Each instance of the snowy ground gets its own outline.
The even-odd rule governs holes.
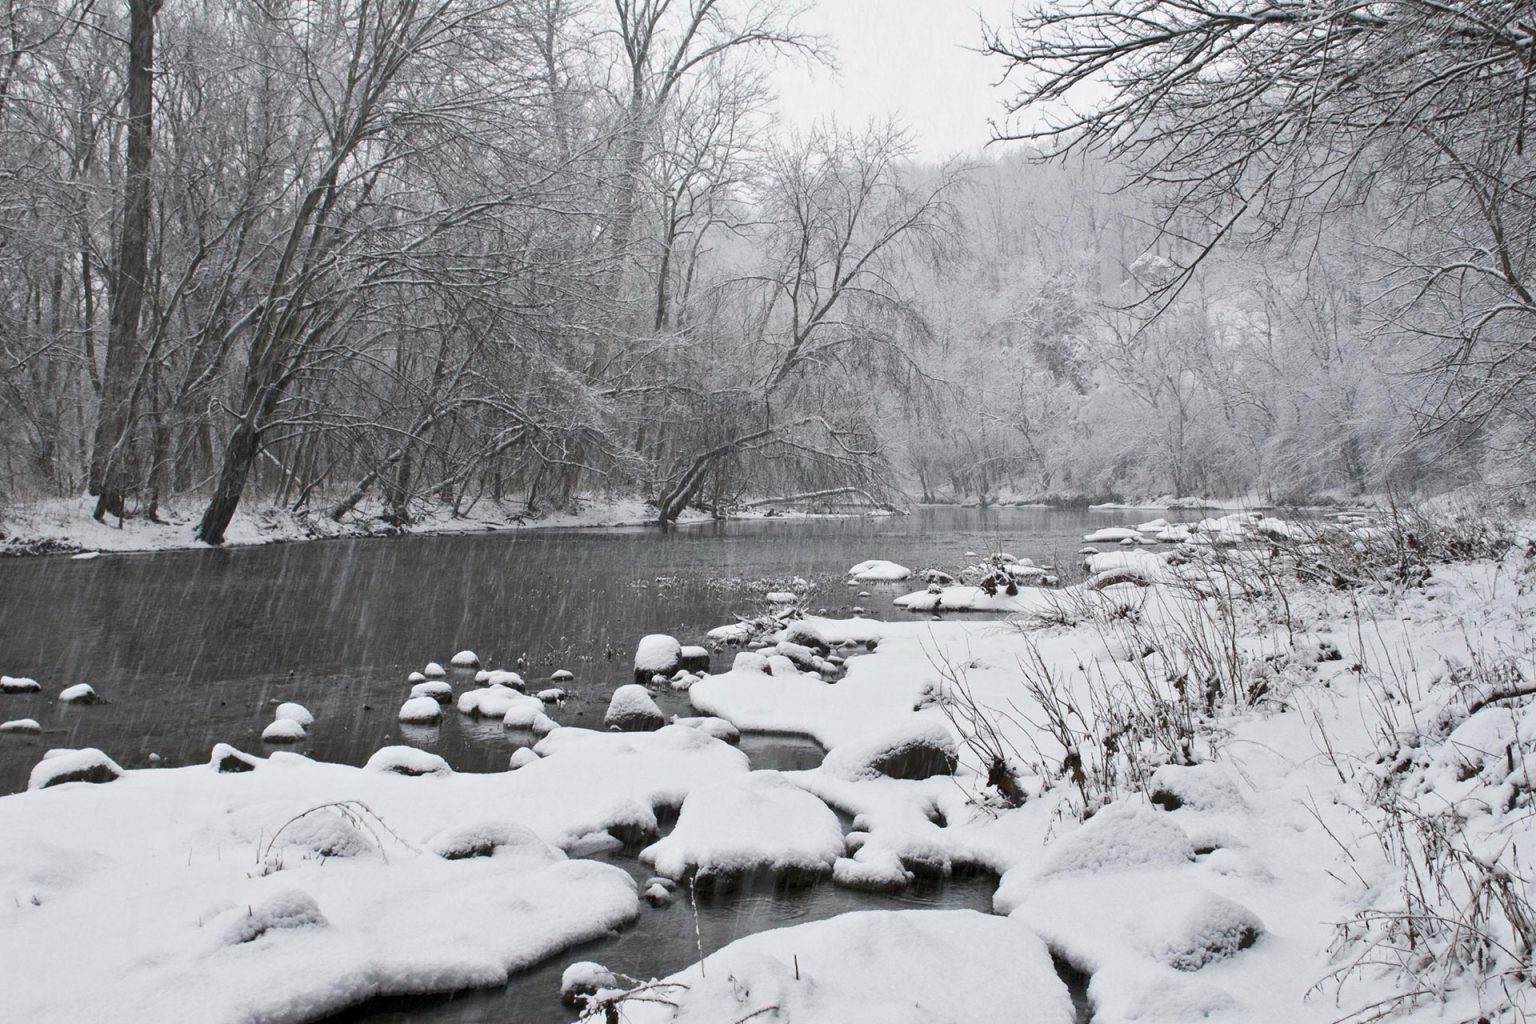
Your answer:
[[[638,499],[581,499],[577,510],[543,510],[531,515],[519,502],[499,505],[486,500],[457,515],[446,505],[430,505],[415,510],[415,521],[400,529],[383,520],[381,504],[366,500],[338,523],[323,513],[307,514],[260,506],[241,506],[227,531],[225,545],[249,545],[333,538],[407,534],[420,535],[470,533],[517,529],[631,526],[655,522],[656,508]],[[202,547],[194,535],[202,510],[200,503],[161,507],[159,523],[138,517],[104,523],[93,520],[94,499],[83,497],[6,505],[0,520],[0,554],[134,552]],[[710,522],[712,517],[695,510],[685,510],[677,521],[681,524]],[[749,519],[770,517],[767,509],[755,509],[736,516]],[[805,513],[774,513],[773,518],[808,518]]]
[[[582,857],[625,836],[657,872],[683,882],[766,872],[884,890],[974,864],[1000,875],[993,917],[960,911],[851,916],[742,939],[673,977],[596,992],[588,1008],[636,1021],[1071,1020],[1071,1007],[1048,952],[1087,972],[1096,1022],[1314,1021],[1523,1019],[1535,918],[1529,863],[1536,748],[1530,556],[1517,544],[1501,558],[1434,566],[1428,576],[1369,558],[1370,537],[1344,536],[1341,547],[1297,550],[1343,579],[1336,557],[1354,553],[1347,587],[1295,583],[1260,549],[1220,558],[1208,546],[1173,558],[1134,550],[1138,581],[1036,592],[1017,618],[886,622],[805,618],[689,691],[696,709],[746,730],[806,733],[830,750],[819,769],[754,773],[742,753],[699,727],[616,734],[557,727],[508,773],[458,775],[422,752],[389,749],[361,770],[284,755],[241,761],[217,750],[210,766],[119,772],[98,752],[63,753],[38,765],[37,784],[76,770],[95,777],[0,799],[0,1021],[306,1021],[369,996],[484,986],[641,914],[641,895],[625,872]],[[676,829],[658,840],[657,808],[682,807]]]

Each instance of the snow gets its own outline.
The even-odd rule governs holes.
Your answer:
[[[450,664],[456,668],[471,668],[478,669],[480,666],[480,658],[472,651],[466,649],[455,654],[450,660]]]
[[[263,730],[261,737],[263,741],[271,743],[282,743],[299,742],[306,738],[305,728],[299,722],[289,719],[276,719]]]
[[[446,676],[446,671],[441,664],[434,662],[430,662],[421,670],[426,678],[442,678]]]
[[[569,965],[562,973],[560,985],[560,994],[563,1001],[570,1005],[579,1005],[583,996],[591,995],[601,989],[614,988],[618,986],[618,979],[609,969],[600,964],[589,961],[581,961]]]
[[[1090,873],[1095,875],[1145,866],[1184,864],[1194,859],[1194,850],[1187,833],[1166,816],[1144,805],[1133,803],[1117,803],[1103,810],[1079,828],[1056,842],[1038,875],[1041,879],[1068,873]]]
[[[513,751],[509,759],[509,768],[515,770],[526,766],[539,760],[539,755],[530,747],[521,747]]]
[[[0,675],[0,693],[22,693],[37,692],[41,691],[41,686],[35,679],[24,677],[13,677]]]
[[[641,860],[674,880],[695,875],[696,885],[709,880],[727,880],[761,871],[795,878],[828,874],[844,850],[842,831],[835,815],[823,802],[775,771],[756,771],[697,789],[683,802],[677,824],[668,836],[640,852]]]
[[[527,696],[518,690],[499,684],[494,684],[485,688],[466,691],[458,697],[457,709],[462,713],[484,718],[504,718],[513,708],[526,707],[539,711],[543,710],[543,702],[536,697]]]
[[[436,698],[429,696],[414,696],[403,702],[398,714],[398,720],[403,723],[412,724],[434,723],[440,720],[442,713],[442,706]]]
[[[1201,889],[1177,893],[1155,901],[1143,909],[1133,921],[1131,930],[1136,943],[1154,959],[1181,971],[1195,971],[1217,961],[1228,958],[1253,945],[1265,929],[1257,916],[1231,899]]]
[[[878,560],[867,560],[850,567],[846,574],[851,581],[860,582],[894,582],[908,579],[912,574],[909,568],[890,561]]]
[[[537,735],[544,736],[558,728],[558,724],[543,711],[544,703],[540,698],[530,698],[534,704],[521,703],[510,708],[503,717],[503,726],[508,729],[517,729],[530,731]]]
[[[433,699],[441,703],[447,703],[452,701],[452,686],[444,680],[432,680],[418,683],[413,685],[410,692],[411,699],[424,697]]]
[[[89,684],[81,683],[66,688],[60,692],[58,700],[65,703],[94,703],[100,700],[95,690]]]
[[[0,724],[0,734],[8,733],[23,734],[40,734],[42,730],[41,726],[35,719],[24,718],[6,721]]]
[[[1125,540],[1137,540],[1141,538],[1137,529],[1121,527],[1100,528],[1083,536],[1083,541],[1087,543],[1098,543],[1119,542]]]
[[[749,1018],[819,1024],[931,1024],[936,1021],[963,1021],[969,1024],[1070,1024],[1076,1019],[1067,988],[1056,975],[1045,943],[1019,922],[968,911],[903,910],[847,913],[832,919],[768,931],[738,939],[696,965],[663,980],[654,990],[661,999],[627,1001],[621,1004],[622,1019],[635,1024],[715,1024]]]
[[[475,682],[494,687],[504,687],[514,689],[521,692],[527,687],[524,679],[518,672],[506,670],[491,670],[477,673]]]
[[[854,781],[885,776],[899,778],[924,778],[937,774],[950,775],[957,762],[957,747],[949,728],[932,718],[915,718],[912,720],[836,746],[825,757],[822,767],[827,774]]]
[[[636,673],[661,674],[669,674],[677,670],[682,656],[682,647],[675,637],[663,634],[652,634],[641,638],[637,645],[633,666]]]
[[[286,702],[278,705],[273,712],[276,720],[286,720],[295,722],[306,729],[314,723],[314,715],[300,703]]]
[[[783,591],[773,591],[765,594],[765,600],[771,604],[794,604],[799,600],[799,596],[793,592]]]

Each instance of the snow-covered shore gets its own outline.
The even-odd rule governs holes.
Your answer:
[[[322,513],[307,514],[266,507],[240,507],[226,535],[225,546],[243,546],[338,538],[413,535],[449,535],[525,529],[588,528],[647,525],[656,522],[656,508],[637,498],[580,499],[574,509],[530,512],[522,504],[481,502],[459,515],[446,505],[429,505],[417,510],[413,522],[399,527],[385,520],[381,504],[365,501],[339,522]],[[0,521],[0,555],[59,554],[88,554],[94,552],[145,552],[207,547],[194,537],[202,506],[192,504],[162,507],[158,521],[141,518],[102,522],[93,519],[94,499],[82,497],[7,505]],[[810,518],[805,513],[749,510],[732,518]],[[690,509],[678,516],[680,526],[714,521],[710,515]]]
[[[758,772],[703,719],[630,734],[555,727],[505,773],[461,775],[420,751],[388,750],[360,769],[283,754],[244,759],[216,749],[208,766],[119,772],[100,752],[63,753],[39,763],[35,789],[0,801],[0,958],[12,980],[0,987],[0,1019],[46,1023],[83,1020],[305,1021],[376,995],[482,987],[651,910],[627,873],[585,858],[624,837],[670,882],[722,882],[760,872],[886,891],[972,865],[999,875],[994,917],[963,912],[856,915],[747,938],[664,980],[597,991],[586,1005],[643,1021],[1019,1019],[1005,1011],[1028,1004],[1042,1023],[1072,1019],[1048,952],[1087,972],[1096,1022],[1368,1020],[1382,1010],[1455,1021],[1523,1013],[1531,954],[1529,854],[1536,751],[1536,592],[1527,543],[1458,547],[1472,561],[1432,562],[1428,537],[1374,551],[1370,539],[1345,535],[1338,547],[1135,554],[1137,580],[1040,591],[1015,620],[796,619],[726,671],[691,683],[692,705],[743,730],[811,735],[830,752],[818,769]],[[669,836],[656,813],[682,809]],[[92,769],[96,780],[45,784]]]

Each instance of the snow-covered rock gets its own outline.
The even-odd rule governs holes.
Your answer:
[[[299,722],[289,719],[277,719],[271,723],[263,730],[261,738],[264,742],[273,743],[289,743],[300,742],[306,738],[305,728]]]
[[[408,675],[407,680],[408,684],[418,684],[426,681],[427,677],[423,673],[414,671]]]
[[[512,688],[496,684],[483,689],[470,690],[458,696],[457,709],[462,713],[484,718],[504,718],[514,707],[531,707],[541,711],[544,703],[536,697],[530,697]]]
[[[23,693],[40,692],[41,686],[36,679],[24,677],[13,677],[0,675],[0,693]]]
[[[216,743],[212,749],[209,764],[217,773],[228,774],[246,773],[254,770],[262,763],[262,759],[245,753],[225,743]]]
[[[42,732],[41,726],[35,719],[23,718],[0,723],[0,734],[15,734],[36,735]]]
[[[405,745],[385,746],[370,756],[364,767],[368,771],[387,772],[410,777],[417,777],[430,775],[443,776],[452,774],[452,770],[447,761],[438,755]]]
[[[627,684],[618,688],[612,696],[603,722],[608,729],[624,732],[649,731],[661,728],[665,723],[665,717],[644,686],[637,684]]]
[[[717,739],[734,745],[740,742],[741,733],[733,724],[724,719],[710,716],[700,717],[673,717],[673,724],[697,729]]]
[[[866,560],[851,567],[847,572],[849,580],[857,582],[879,582],[883,581],[894,582],[908,579],[911,575],[911,569],[893,562],[884,560]]]
[[[427,843],[429,849],[444,859],[459,860],[477,857],[496,857],[523,867],[539,868],[567,860],[567,854],[543,841],[534,831],[516,821],[484,820],[451,827],[433,836]]]
[[[560,726],[544,712],[542,699],[530,698],[535,704],[519,704],[509,709],[503,718],[504,728],[529,731],[539,736],[546,735]]]
[[[479,657],[472,650],[464,650],[455,654],[450,661],[450,665],[456,668],[471,668],[478,669],[481,663]]]
[[[1186,807],[1199,811],[1241,811],[1245,809],[1245,803],[1234,779],[1223,766],[1212,763],[1190,766],[1164,765],[1153,774],[1147,791],[1152,803],[1170,810]]]
[[[1232,900],[1205,890],[1193,890],[1165,896],[1144,907],[1132,921],[1132,933],[1139,946],[1154,959],[1182,971],[1196,971],[1216,961],[1228,958],[1253,945],[1264,932],[1263,924],[1253,912]]]
[[[710,668],[711,656],[709,650],[704,647],[696,645],[685,645],[680,648],[680,669],[691,671],[706,671]]]
[[[524,679],[518,672],[507,670],[492,670],[476,674],[476,681],[485,685],[493,687],[499,686],[522,692],[526,690],[526,684]]]
[[[514,750],[509,760],[509,768],[515,770],[526,766],[539,760],[539,755],[532,749],[528,747],[520,747]]]
[[[575,679],[574,673],[565,669],[560,669],[551,673],[549,680],[555,682],[569,682]]]
[[[558,688],[548,688],[541,691],[537,694],[537,698],[545,704],[562,704],[567,698],[567,693],[564,689]]]
[[[1087,543],[1117,543],[1126,539],[1136,540],[1140,539],[1139,531],[1133,528],[1117,527],[1098,529],[1083,536],[1083,541]]]
[[[570,965],[562,972],[560,994],[562,1002],[569,1006],[578,1007],[583,1005],[586,997],[594,994],[600,990],[621,987],[618,979],[612,971],[600,964],[589,961],[581,961]]]
[[[88,704],[100,702],[100,698],[94,689],[89,684],[81,683],[66,688],[59,693],[59,700],[65,703]]]
[[[442,715],[442,706],[436,698],[429,696],[411,697],[403,703],[398,714],[398,720],[405,724],[426,724],[438,722]]]
[[[651,634],[641,638],[637,645],[633,664],[635,679],[639,682],[648,682],[654,674],[671,675],[681,667],[682,647],[677,638],[663,634]]]
[[[765,594],[765,600],[771,604],[779,604],[784,605],[796,603],[799,599],[798,595],[792,592],[786,591],[773,591]]]
[[[1040,878],[1076,873],[1099,873],[1139,867],[1179,864],[1193,860],[1194,852],[1188,835],[1166,815],[1155,811],[1143,804],[1128,803],[1107,806],[1079,828],[1067,834],[1049,847],[1046,861],[1039,873]]]
[[[414,699],[424,697],[433,699],[442,704],[450,703],[453,699],[452,686],[445,680],[432,680],[413,685],[409,696]]]
[[[307,708],[300,704],[293,702],[285,702],[278,705],[274,711],[274,718],[278,720],[286,720],[295,722],[306,729],[314,723],[314,716]]]
[[[829,774],[849,780],[876,778],[882,776],[901,779],[920,779],[953,773],[958,762],[956,743],[948,728],[933,719],[913,716],[913,720],[834,747],[826,756],[822,768]]]
[[[241,913],[238,908],[224,916],[221,940],[224,945],[232,946],[253,942],[274,930],[324,927],[329,924],[312,896],[300,890],[290,888],[281,890],[248,907]]]
[[[96,747],[76,750],[61,750],[49,751],[39,763],[33,767],[29,777],[28,790],[39,790],[71,782],[100,783],[110,782],[123,776],[123,768]]]
[[[442,678],[446,676],[446,671],[441,664],[434,662],[429,662],[422,671],[427,678]]]
[[[828,874],[844,850],[842,831],[835,814],[820,800],[775,771],[756,771],[694,790],[683,803],[676,826],[670,834],[641,852],[641,860],[672,879],[693,876],[696,885],[706,887],[760,872],[797,881]]]

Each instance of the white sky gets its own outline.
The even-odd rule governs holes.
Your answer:
[[[911,130],[918,155],[929,159],[978,150],[989,140],[988,118],[1003,120],[1001,102],[1009,93],[994,86],[1004,67],[974,51],[981,46],[980,16],[995,24],[1006,24],[1013,0],[818,0],[800,24],[804,29],[831,38],[840,67],[838,73],[787,65],[778,68],[774,80],[784,121],[791,127],[803,127],[832,114],[847,127],[860,127],[868,121],[894,115]]]

